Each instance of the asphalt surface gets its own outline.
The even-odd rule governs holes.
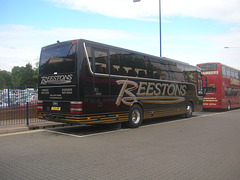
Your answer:
[[[79,126],[44,129],[4,134],[0,134],[0,179],[64,179],[184,179],[182,180],[191,179],[215,179],[222,180],[231,179],[235,180],[240,179],[240,109],[227,112],[206,112],[196,113],[194,118],[185,119],[177,117],[165,118],[145,121],[141,128],[133,129],[120,128],[117,126]]]

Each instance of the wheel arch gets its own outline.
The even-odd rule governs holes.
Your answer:
[[[193,110],[194,113],[194,107],[195,109],[194,105],[194,101],[191,99],[187,101],[186,100],[186,105],[187,107],[188,103],[191,103]]]
[[[141,101],[137,101],[133,103],[132,103],[130,107],[129,106],[129,110],[133,107],[131,106],[137,105],[141,107],[143,114],[144,116],[144,112],[143,103],[142,105]]]
[[[130,106],[129,111],[129,120],[123,124],[126,126],[132,128],[136,128],[140,126],[142,122],[144,117],[142,104],[137,102],[135,103],[134,103]]]

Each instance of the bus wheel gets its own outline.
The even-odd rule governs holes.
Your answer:
[[[231,103],[232,102],[228,101],[227,108],[228,111],[232,110],[231,109]]]
[[[193,104],[190,102],[188,102],[187,107],[187,113],[185,115],[186,118],[188,118],[192,117],[193,111]]]
[[[142,122],[143,118],[143,113],[142,108],[138,105],[133,105],[130,110],[129,115],[129,121],[126,123],[127,127],[134,128],[136,128],[140,126]]]

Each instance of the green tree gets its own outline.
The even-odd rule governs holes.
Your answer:
[[[11,74],[13,82],[13,85],[16,86],[20,86],[21,82],[22,67],[16,66],[15,65],[12,69]]]
[[[22,67],[16,66],[12,68],[12,73],[11,71],[13,83],[15,86],[35,85],[37,85],[37,79],[35,74],[35,70],[33,69],[31,64],[29,63],[24,67]]]
[[[39,67],[39,63],[37,63],[39,62],[35,63],[35,68],[33,68],[34,71],[33,76],[33,80],[36,84],[37,86],[38,80],[38,75]]]
[[[0,87],[12,86],[13,84],[12,85],[11,73],[4,70],[0,70]]]

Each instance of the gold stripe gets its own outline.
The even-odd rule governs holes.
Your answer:
[[[107,113],[89,114],[78,115],[72,114],[65,114],[57,113],[45,112],[41,112],[43,115],[39,115],[38,118],[46,120],[44,117],[44,114],[48,115],[50,114],[54,116],[54,115],[65,116],[65,118],[58,118],[52,121],[58,121],[70,123],[88,124],[107,123],[112,123],[123,122],[128,120],[128,111],[124,111],[122,112],[114,112],[106,114]],[[48,118],[47,116],[47,121],[48,120],[51,120]],[[73,116],[74,118],[74,119],[72,118]],[[90,118],[89,120],[87,119]]]
[[[124,111],[122,112],[115,112],[105,113],[87,114],[79,115],[71,114],[67,114],[44,112],[40,112],[43,114],[50,114],[54,116],[54,115],[65,116],[65,118],[63,119],[59,118],[52,121],[57,121],[69,123],[86,124],[104,124],[111,123],[124,122],[128,121],[129,113],[128,111]],[[167,110],[165,109],[148,109],[144,110],[144,119],[147,119],[161,117],[172,115],[175,115],[182,114],[186,113],[186,108],[179,108],[175,107],[177,108],[172,108]],[[43,115],[39,115],[38,118],[46,120]],[[47,120],[51,120],[48,117]]]

